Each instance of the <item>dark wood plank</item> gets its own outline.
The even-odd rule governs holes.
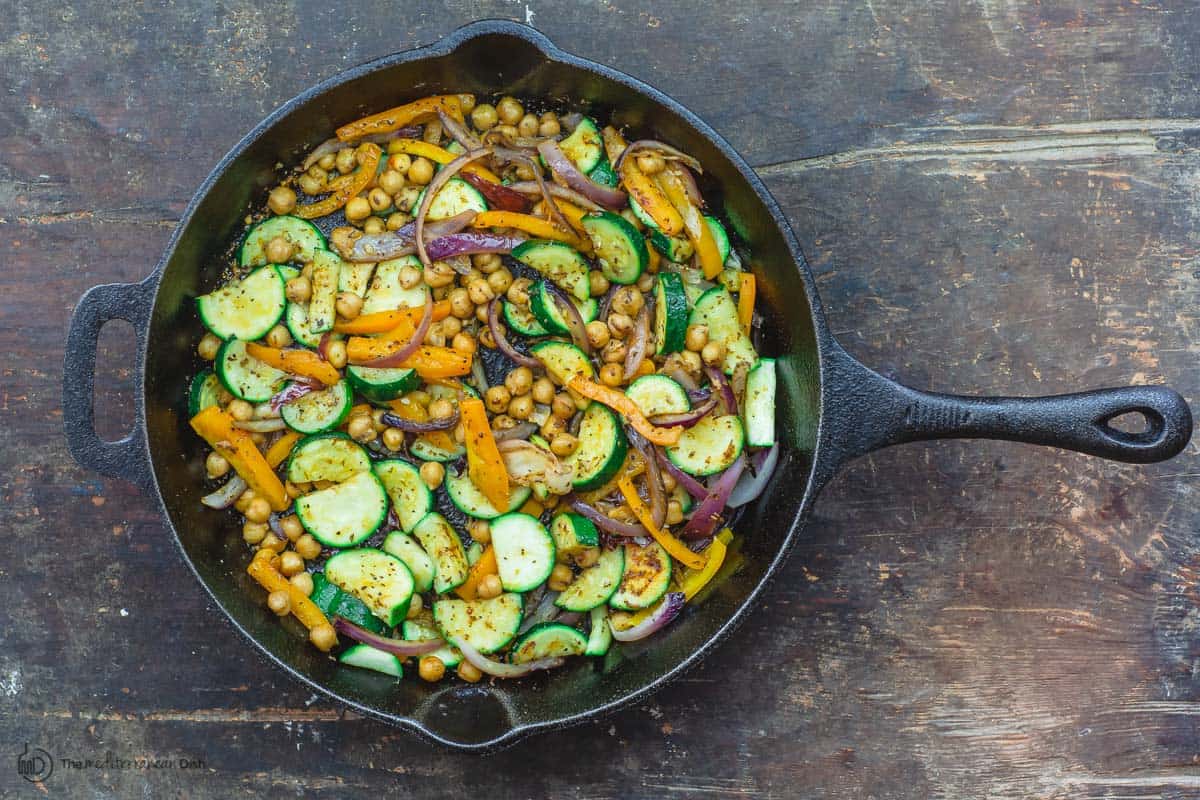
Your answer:
[[[0,526],[0,576],[8,590],[0,615],[0,722],[11,764],[26,741],[62,757],[203,758],[200,769],[57,771],[46,786],[52,796],[367,796],[391,789],[429,798],[487,792],[498,797],[1193,797],[1200,793],[1196,615],[1200,561],[1191,491],[1200,470],[1195,446],[1170,464],[1135,468],[1015,445],[957,442],[899,447],[854,463],[822,496],[809,536],[735,641],[649,703],[554,738],[539,738],[485,760],[445,754],[405,734],[347,714],[264,668],[207,604],[147,501],[121,482],[102,480],[72,465],[60,438],[61,340],[73,300],[92,283],[137,280],[150,269],[192,191],[219,156],[272,107],[316,80],[377,55],[431,40],[473,17],[527,17],[565,48],[625,69],[675,95],[723,131],[762,173],[790,215],[816,270],[834,331],[867,363],[921,387],[988,393],[1043,393],[1110,384],[1165,381],[1196,397],[1197,180],[1200,175],[1200,22],[1192,5],[1180,2],[949,3],[944,0],[733,4],[697,13],[694,3],[589,2],[567,12],[546,3],[451,2],[440,8],[294,3],[273,8],[242,1],[134,9],[118,3],[47,10],[23,2],[0,20],[0,54],[10,89],[0,113],[0,222],[7,254],[0,276],[0,495],[8,523]],[[31,795],[12,767],[0,769],[0,794]],[[102,387],[127,398],[131,377],[115,369]],[[107,361],[128,362],[130,344],[114,340]]]

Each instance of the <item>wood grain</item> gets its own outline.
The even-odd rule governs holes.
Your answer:
[[[150,270],[192,192],[219,156],[268,111],[301,89],[354,63],[435,39],[467,20],[493,16],[530,20],[566,49],[626,70],[673,94],[723,132],[759,170],[790,216],[817,275],[833,330],[865,362],[919,387],[982,393],[1046,393],[1133,382],[1168,382],[1194,400],[1200,236],[1200,20],[1190,2],[1078,0],[1050,3],[887,0],[724,4],[699,13],[691,2],[449,2],[437,5],[230,2],[161,6],[92,3],[51,8],[20,2],[0,17],[0,53],[9,91],[0,107],[0,224],[7,257],[0,281],[0,493],[8,523],[0,526],[0,729],[9,766],[26,742],[61,756],[202,758],[198,769],[56,771],[44,788],[51,797],[373,796],[384,790],[427,798],[487,794],[497,797],[1184,798],[1200,796],[1200,614],[1196,444],[1171,463],[1140,468],[1000,442],[911,445],[875,454],[849,467],[821,497],[810,533],[751,621],[699,668],[641,707],[482,759],[446,754],[389,728],[345,713],[266,669],[207,603],[147,500],[126,484],[100,479],[73,465],[61,439],[61,343],[73,301],[93,283],[137,280]],[[104,423],[119,431],[132,342],[116,337],[106,349],[102,390],[117,394]],[[0,761],[0,795],[40,795]]]

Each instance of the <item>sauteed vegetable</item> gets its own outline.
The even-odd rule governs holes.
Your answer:
[[[737,563],[737,540],[725,523],[762,491],[776,463],[775,361],[757,351],[756,281],[697,182],[704,169],[696,159],[659,140],[627,141],[619,130],[577,113],[535,112],[511,96],[489,105],[470,95],[441,95],[417,101],[343,125],[268,193],[266,214],[251,218],[222,285],[196,300],[206,329],[197,353],[213,365],[193,378],[188,395],[190,425],[208,444],[207,477],[225,482],[201,500],[206,506],[240,512],[244,542],[254,551],[247,572],[267,590],[267,607],[304,624],[313,645],[347,664],[401,678],[405,664],[433,682],[453,668],[463,680],[521,676],[651,636]]]

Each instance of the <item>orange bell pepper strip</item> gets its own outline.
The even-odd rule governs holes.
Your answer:
[[[410,125],[424,123],[437,118],[437,112],[441,110],[461,122],[463,119],[459,97],[455,95],[436,95],[421,99],[368,116],[342,126],[336,130],[337,137],[344,142],[354,140],[371,134],[389,133]]]
[[[580,375],[574,375],[566,385],[571,389],[588,398],[605,404],[622,416],[643,436],[652,443],[664,446],[675,445],[683,432],[681,428],[663,428],[653,425],[642,413],[636,404],[622,392],[597,383]]]
[[[647,248],[649,259],[648,258],[647,270],[653,274],[658,272],[661,264],[661,257],[656,248],[652,246]]]
[[[469,601],[477,598],[478,586],[483,578],[491,574],[498,574],[498,564],[493,546],[489,544],[474,565],[470,568],[466,580],[459,586],[453,590],[461,599]]]
[[[470,374],[472,356],[448,347],[425,345],[421,345],[411,356],[399,364],[398,368],[415,369],[423,379],[447,378]],[[347,348],[349,363],[364,366],[379,356],[364,357],[362,350],[355,350],[355,355],[350,355],[349,344]],[[394,351],[397,346],[393,346],[388,352]]]
[[[297,206],[293,213],[297,216],[306,219],[318,218],[332,213],[343,207],[350,199],[358,195],[375,179],[379,162],[383,154],[378,146],[372,143],[366,143],[360,146],[365,154],[359,169],[352,173],[353,179],[337,189],[325,199],[309,204]]]
[[[657,542],[675,559],[690,568],[700,570],[705,566],[705,560],[702,555],[693,551],[679,539],[655,525],[650,510],[638,494],[632,482],[627,476],[618,481],[618,486],[628,505],[640,522]]]
[[[636,166],[635,158],[626,158],[622,164],[620,172],[621,183],[630,195],[664,233],[670,236],[678,235],[684,229],[684,221],[675,205],[669,201],[657,184]]]
[[[615,164],[618,159],[627,147],[627,141],[617,129],[610,125],[601,130],[601,134],[607,158],[611,164]]]
[[[270,446],[264,456],[269,465],[274,469],[278,467],[291,453],[295,445],[301,439],[301,434],[294,431],[289,431],[285,433]]]
[[[274,348],[248,341],[246,345],[247,354],[279,370],[311,378],[329,387],[336,384],[342,379],[339,371],[313,351],[302,349],[290,349],[286,350]]]
[[[273,468],[256,446],[248,432],[235,428],[233,417],[216,406],[210,406],[192,418],[190,423],[195,432],[228,461],[247,484],[257,495],[265,497],[274,511],[284,511],[292,502]]]
[[[310,630],[319,626],[330,624],[329,620],[316,604],[277,570],[266,558],[253,558],[246,572],[268,592],[284,591],[288,594],[293,615]]]
[[[405,139],[398,139],[388,144],[389,153],[403,153],[418,157],[423,157],[435,163],[442,165],[448,164],[455,159],[458,155],[436,145],[417,140]],[[481,165],[472,163],[463,167],[463,171],[472,173],[492,183],[501,184],[501,178]]]
[[[737,307],[738,315],[743,334],[749,336],[751,332],[756,295],[756,279],[753,273],[743,272],[740,277],[739,295]]]
[[[416,422],[426,422],[430,419],[426,408],[415,402],[401,398],[390,400],[387,404],[394,413],[404,419]],[[452,436],[446,431],[433,431],[420,436],[433,446],[443,451],[454,451],[457,445]]]
[[[724,265],[711,230],[707,223],[689,197],[682,181],[674,171],[675,167],[670,167],[657,175],[658,185],[663,189],[670,203],[678,212],[683,222],[684,229],[696,252],[705,278],[711,280],[721,273]]]
[[[335,332],[350,334],[376,334],[385,333],[394,334],[388,338],[404,341],[411,337],[421,319],[424,312],[424,306],[398,308],[394,310],[377,312],[360,316],[353,320],[345,320],[337,322],[334,327]],[[451,307],[448,300],[434,302],[432,321],[437,322],[449,316]]]
[[[521,230],[537,238],[559,241],[576,246],[581,243],[580,237],[573,231],[566,230],[560,225],[533,215],[504,211],[486,211],[477,215],[470,225],[476,228],[505,227]]]
[[[459,402],[460,415],[464,429],[468,463],[468,476],[496,509],[508,508],[510,493],[509,476],[489,424],[483,402],[473,397],[466,397]]]
[[[539,518],[546,508],[537,499],[531,496],[521,507],[517,512]]]

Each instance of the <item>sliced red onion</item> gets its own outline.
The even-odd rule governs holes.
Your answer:
[[[703,169],[699,161],[693,157],[671,146],[656,140],[638,140],[629,144],[621,154],[613,165],[614,172],[619,172],[625,160],[639,152],[646,151],[655,152],[666,160],[673,161],[680,161],[697,172],[703,175]]]
[[[531,156],[522,161],[530,170],[534,176],[535,183],[538,185],[540,194],[546,211],[554,222],[560,225],[566,230],[570,231],[574,229],[562,213],[550,189],[550,185],[545,179],[539,166]]]
[[[324,332],[319,340],[316,350],[317,354],[321,359],[323,361],[328,361],[328,348],[333,339],[331,331]]]
[[[361,236],[356,240],[350,252],[342,254],[348,260],[354,262],[373,262],[410,255],[416,252],[415,239],[415,222],[410,222],[395,231]],[[474,219],[477,211],[466,211],[443,220],[429,221],[423,229],[427,241],[459,232],[469,225]]]
[[[636,538],[649,536],[649,532],[641,525],[621,522],[612,518],[575,496],[568,497],[568,503],[573,510],[592,521],[599,528],[612,535],[616,536]]]
[[[694,176],[690,170],[684,167],[681,167],[675,172],[680,178],[689,199],[696,208],[704,208],[705,204],[704,200],[700,193],[699,189]]]
[[[627,381],[631,380],[645,358],[647,353],[650,331],[650,307],[647,303],[640,310],[634,323],[632,338],[627,351],[624,363],[624,379]]]
[[[597,203],[615,212],[625,207],[628,198],[626,192],[595,183],[582,173],[566,155],[555,140],[547,140],[538,145],[538,151],[552,171],[564,180],[568,186]]]
[[[458,424],[460,417],[459,411],[455,409],[454,413],[449,417],[434,419],[422,422],[409,420],[392,413],[387,412],[382,415],[382,421],[388,425],[407,432],[421,434],[450,429]]]
[[[373,134],[354,140],[359,143],[366,142],[383,143],[400,138],[416,138],[421,135],[421,128],[417,126],[410,126],[386,133]],[[335,153],[339,150],[350,145],[335,137],[323,142],[315,148],[303,162],[302,169],[307,170],[325,155]]]
[[[518,629],[518,636],[536,625],[548,621],[553,618],[558,610],[554,602],[561,593],[547,590],[543,593],[534,610],[523,619]]]
[[[657,458],[655,457],[653,445],[634,429],[628,429],[627,434],[630,442],[642,457],[646,470],[646,484],[649,497],[651,516],[656,528],[661,530],[666,519],[667,505],[666,492]]]
[[[655,447],[655,456],[662,468],[672,476],[681,487],[696,499],[702,499],[707,496],[708,490],[700,481],[683,471],[671,461],[663,450]]]
[[[472,172],[462,172],[461,177],[483,194],[488,204],[489,208],[522,213],[527,211],[530,205],[529,201],[522,193],[515,191],[512,187],[494,183]]]
[[[560,612],[554,619],[555,622],[572,627],[576,625],[582,618],[582,613],[578,612]]]
[[[747,471],[743,472],[729,498],[726,504],[730,507],[739,507],[755,500],[759,497],[770,479],[778,463],[780,446],[776,444],[767,449],[756,453],[753,459],[755,465],[753,474]]]
[[[432,324],[432,320],[434,304],[431,292],[427,290],[425,304],[421,320],[409,341],[390,354],[370,361],[361,366],[372,368],[398,368],[415,353],[422,344]]]
[[[602,206],[571,188],[551,183],[546,185],[550,194],[559,199],[565,200],[593,212],[603,210]],[[524,195],[540,195],[542,191],[536,181],[513,182],[504,188]]]
[[[694,402],[698,399],[692,395],[700,389],[695,379],[678,365],[671,365],[663,370],[663,374],[671,378],[681,385],[689,393],[689,398]]]
[[[439,108],[438,116],[444,130],[452,138],[467,150],[472,150],[482,148],[482,141],[462,123]]]
[[[707,401],[713,394],[710,388],[702,388],[692,389],[685,387],[689,400],[694,404],[698,404]]]
[[[269,402],[270,409],[277,413],[283,405],[292,402],[309,393],[320,389],[322,384],[298,380],[290,383],[271,398]]]
[[[577,306],[560,287],[549,281],[545,281],[547,290],[560,310],[575,344],[586,354],[591,354],[592,348],[583,319]]]
[[[717,401],[716,397],[710,394],[701,404],[686,412],[655,415],[649,418],[650,422],[659,427],[680,427],[689,428],[695,425],[705,416],[716,407]]]
[[[366,644],[379,650],[403,657],[424,655],[436,651],[446,644],[442,639],[410,640],[397,639],[380,635],[359,626],[340,616],[333,616],[333,625],[335,630],[353,640]]]
[[[257,433],[268,433],[285,430],[287,427],[286,423],[280,418],[268,418],[266,419],[236,420],[233,423],[233,427],[245,431]]]
[[[201,503],[210,508],[223,509],[232,506],[246,489],[248,485],[241,476],[235,473],[222,487],[202,498]]]
[[[452,637],[450,643],[460,651],[465,659],[483,673],[500,678],[514,678],[523,677],[537,671],[555,668],[564,664],[564,659],[560,657],[542,659],[518,665],[501,663],[488,658],[481,654],[464,640],[458,637]]]
[[[510,344],[498,320],[498,313],[500,298],[496,297],[491,301],[488,311],[488,325],[493,338],[498,349],[517,364],[533,368],[542,367],[541,362],[535,358],[521,353]]]
[[[619,287],[617,284],[612,284],[600,301],[597,318],[603,321],[607,321],[611,310],[611,305],[615,296],[615,294]]]
[[[497,444],[507,473],[512,481],[520,485],[530,486],[540,483],[545,484],[549,491],[557,495],[570,493],[574,474],[573,468],[564,464],[549,450],[528,441],[509,439]]]
[[[746,465],[745,454],[740,454],[735,462],[710,484],[708,493],[693,511],[690,518],[681,535],[684,539],[701,539],[710,536],[721,519],[729,498]]]
[[[714,394],[719,397],[725,406],[724,413],[730,415],[738,415],[738,404],[732,386],[723,372],[720,368],[705,364],[704,370],[713,388]]]
[[[686,599],[682,592],[670,592],[663,599],[659,605],[650,616],[639,624],[627,629],[619,630],[609,622],[613,638],[622,642],[631,642],[645,638],[662,629],[676,618],[683,609]]]
[[[425,218],[434,199],[447,182],[461,171],[467,164],[490,154],[490,150],[486,148],[480,148],[463,154],[457,157],[439,170],[423,192],[421,203],[415,216],[414,235],[417,253],[423,266],[428,267],[432,264],[426,250],[424,236],[424,228]]]
[[[462,256],[480,253],[507,253],[524,242],[525,237],[506,236],[480,231],[451,234],[434,239],[427,244],[426,248],[429,258],[435,261],[457,256]]]
[[[493,437],[497,442],[506,441],[524,440],[534,433],[538,430],[538,426],[531,422],[523,422],[511,428],[494,431]]]

